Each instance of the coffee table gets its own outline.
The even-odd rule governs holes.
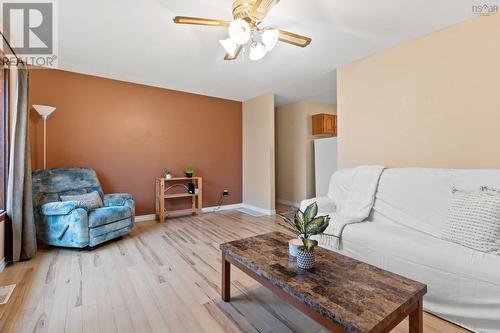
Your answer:
[[[423,317],[422,298],[427,290],[426,285],[375,267],[332,251],[317,247],[315,251],[316,259],[315,268],[309,272],[297,268],[294,259],[288,256],[288,242],[292,237],[279,232],[274,232],[221,244],[222,256],[222,299],[226,302],[230,302],[230,264],[235,266],[269,289],[285,301],[291,304],[332,332],[366,333],[389,332],[409,315],[409,333],[423,333]]]

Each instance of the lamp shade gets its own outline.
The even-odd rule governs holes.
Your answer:
[[[220,40],[219,41],[220,43],[229,55],[233,58],[234,58],[236,54],[236,50],[238,49],[238,44],[234,43],[231,38],[226,38],[228,39]]]
[[[230,37],[233,42],[240,45],[247,43],[250,38],[251,34],[251,30],[250,26],[245,20],[241,19],[236,19],[231,22],[229,26],[228,31]]]
[[[33,105],[33,108],[45,119],[52,113],[56,110],[56,108],[51,106],[41,105]]]
[[[262,37],[262,42],[266,48],[267,51],[271,51],[276,45],[278,42],[280,33],[278,29],[268,29],[263,32]]]
[[[257,42],[253,42],[250,48],[250,51],[249,56],[250,60],[256,61],[262,59],[267,53],[266,47],[262,44]]]

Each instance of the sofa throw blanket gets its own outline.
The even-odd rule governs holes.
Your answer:
[[[365,166],[355,167],[351,185],[344,202],[335,202],[336,210],[332,217],[332,221],[326,233],[321,238],[321,242],[334,242],[334,246],[340,250],[342,233],[347,225],[362,222],[369,216],[373,207],[379,180],[384,168],[383,166],[370,166]]]

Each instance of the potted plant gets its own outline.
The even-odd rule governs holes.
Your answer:
[[[191,166],[187,166],[185,170],[185,173],[186,177],[190,178],[193,177],[193,167]]]
[[[328,215],[324,216],[317,216],[318,208],[316,201],[306,208],[306,209],[303,213],[300,209],[296,211],[293,219],[289,218],[285,216],[281,216],[293,232],[298,235],[304,246],[300,246],[297,252],[297,266],[302,269],[308,270],[314,268],[314,249],[319,243],[315,240],[310,239],[311,236],[321,234],[325,231],[329,224],[330,218]]]
[[[170,171],[166,171],[164,176],[165,176],[166,179],[171,179],[172,177],[172,173]]]

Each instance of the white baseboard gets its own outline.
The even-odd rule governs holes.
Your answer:
[[[237,204],[235,204],[223,205],[219,207],[217,206],[210,207],[206,207],[202,208],[202,211],[205,213],[213,212],[218,211],[230,210],[234,210],[239,209],[243,207],[243,204],[239,203]]]
[[[2,258],[0,262],[0,272],[2,272],[6,266],[6,263],[5,258]]]
[[[282,204],[288,206],[298,208],[300,208],[300,203],[295,203],[290,201],[284,200],[276,200],[276,203]]]
[[[217,206],[210,207],[206,207],[202,208],[202,212],[204,213],[208,213],[218,211],[231,210],[235,210],[243,207],[244,206],[241,203],[237,204],[223,205],[219,207]],[[146,215],[141,215],[135,216],[135,222],[139,222],[152,221],[156,219],[156,215],[154,214],[148,214]]]
[[[267,210],[262,208],[247,204],[243,203],[241,208],[245,208],[261,213],[261,214],[269,216],[276,215],[276,211],[275,209],[271,210]]]
[[[135,222],[139,222],[152,221],[156,219],[156,215],[154,214],[149,214],[147,215],[143,215],[135,216]]]

